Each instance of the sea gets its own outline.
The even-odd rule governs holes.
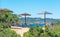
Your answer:
[[[42,27],[46,25],[43,24],[24,24],[20,25],[17,26],[21,27],[31,27],[38,26]],[[18,25],[16,24],[12,25],[14,26]]]
[[[31,27],[38,26],[42,27],[46,25],[42,24],[31,24],[29,25],[23,24],[22,27]]]

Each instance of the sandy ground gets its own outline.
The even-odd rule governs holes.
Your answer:
[[[29,31],[29,28],[26,28],[16,27],[17,26],[13,27],[10,29],[16,31],[17,34],[21,35],[21,37],[23,37],[23,34],[28,31]]]

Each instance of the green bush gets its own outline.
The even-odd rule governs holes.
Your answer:
[[[12,30],[8,29],[4,29],[3,31],[0,31],[0,37],[20,37],[20,35],[16,34],[16,32]]]
[[[53,31],[52,31],[48,28],[47,28],[44,30],[42,30],[42,27],[37,26],[35,27],[30,28],[30,30],[28,32],[24,33],[24,37],[60,37],[59,34],[58,34]]]

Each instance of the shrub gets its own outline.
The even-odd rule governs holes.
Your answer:
[[[20,35],[16,34],[16,32],[12,30],[8,29],[4,29],[4,30],[0,32],[0,37],[20,37]]]
[[[31,28],[30,29],[30,30],[24,34],[24,37],[59,37],[58,34],[57,34],[53,31],[52,33],[51,29],[50,31],[48,27],[47,29],[47,26],[45,30],[42,30],[42,27],[36,26]]]

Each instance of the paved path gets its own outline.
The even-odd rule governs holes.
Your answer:
[[[21,37],[23,37],[23,34],[28,31],[29,31],[29,28],[12,28],[10,29],[16,31],[17,34],[21,35]]]

